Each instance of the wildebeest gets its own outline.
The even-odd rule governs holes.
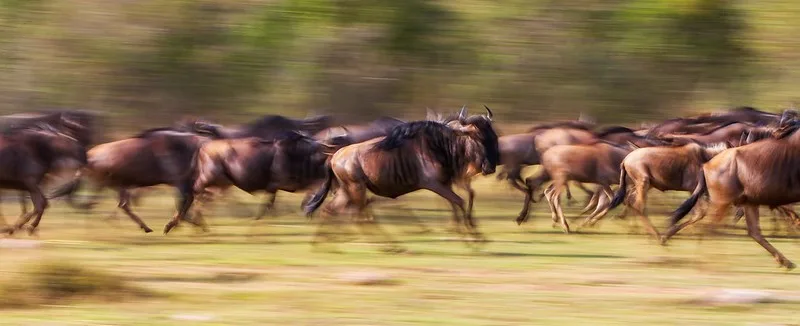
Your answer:
[[[662,238],[662,244],[666,243],[669,238],[684,227],[690,225],[693,221],[677,224],[696,204],[699,198],[705,194],[709,196],[712,225],[717,224],[724,218],[732,205],[742,206],[745,211],[745,217],[749,236],[757,242],[772,255],[780,265],[788,269],[795,269],[795,264],[790,261],[762,236],[759,221],[759,206],[767,206],[773,208],[794,203],[800,200],[800,134],[796,131],[800,128],[800,124],[794,123],[781,129],[774,139],[768,139],[723,151],[703,165],[702,171],[699,175],[697,185],[692,194],[670,217],[670,227]]]
[[[538,125],[531,128],[525,133],[501,136],[498,141],[500,148],[501,165],[503,165],[503,171],[497,174],[497,179],[506,179],[513,187],[526,194],[526,207],[528,202],[535,200],[529,195],[532,178],[523,179],[521,175],[522,169],[526,166],[537,165],[541,164],[541,155],[548,149],[557,145],[588,143],[596,139],[590,128],[591,125],[580,121],[563,121],[559,122]],[[580,185],[578,186],[588,194],[593,193]],[[571,194],[567,188],[568,199],[572,198]],[[527,213],[524,207],[520,216]]]
[[[645,225],[647,230],[658,240],[660,236],[646,214],[646,205],[647,193],[652,187],[661,191],[691,191],[696,187],[698,174],[704,163],[723,150],[730,147],[724,143],[708,146],[704,146],[693,142],[682,146],[649,147],[636,149],[627,155],[621,163],[619,178],[619,187],[606,210],[615,208],[621,204],[631,192],[636,197],[629,205],[640,218]],[[598,215],[594,219],[587,221],[588,226],[595,223],[604,215]],[[702,210],[698,210],[698,214],[702,214]]]
[[[524,148],[525,138],[516,140],[517,135],[509,136],[511,138],[501,137],[501,159],[507,162],[523,157],[526,159],[525,163],[534,162],[538,164],[545,153],[556,146],[590,144],[595,144],[599,141],[626,146],[630,144],[641,147],[648,146],[663,145],[668,142],[655,138],[648,138],[638,135],[631,129],[619,126],[612,126],[596,132],[581,129],[571,130],[560,130],[556,132],[545,132],[533,138],[535,148],[529,150],[526,155],[520,156],[520,149]],[[516,220],[518,225],[526,221],[531,202],[535,202],[534,193],[540,184],[549,180],[549,175],[544,173],[526,178],[523,185],[518,183],[522,180],[519,176],[519,164],[509,164],[513,167],[507,178],[512,180],[515,187],[525,193],[523,208]],[[585,210],[588,211],[601,193],[599,188],[595,191],[590,191],[581,186],[584,191],[591,196],[588,204]],[[570,198],[568,185],[566,183],[564,187],[568,194],[568,199]]]
[[[45,124],[57,131],[75,139],[83,146],[87,148],[93,144],[99,138],[101,122],[100,124],[101,113],[83,110],[63,109],[47,109],[15,114],[0,116],[0,130],[6,131],[23,130],[30,127],[37,128]],[[18,196],[21,209],[23,215],[27,214],[27,207],[24,191],[20,191]],[[45,177],[45,180],[51,179],[53,174],[58,174],[63,171],[62,167],[53,167]]]
[[[301,119],[294,119],[278,115],[265,115],[258,119],[246,124],[230,127],[212,123],[203,119],[189,118],[188,117],[177,123],[178,128],[204,134],[210,134],[219,139],[236,139],[253,137],[269,141],[286,133],[299,132],[308,135],[316,135],[333,127],[336,119],[330,115],[322,115]],[[273,207],[276,198],[274,193],[269,193],[256,216],[257,220]],[[217,187],[219,193],[226,194],[231,184]],[[338,139],[345,142],[345,139]]]
[[[88,151],[88,164],[68,183],[53,192],[51,199],[67,195],[68,202],[76,207],[89,208],[95,205],[94,201],[80,204],[74,202],[72,196],[80,186],[82,177],[86,176],[94,182],[96,192],[104,188],[112,188],[118,191],[118,208],[123,210],[145,233],[153,232],[131,209],[131,189],[161,185],[167,185],[177,188],[181,196],[181,202],[194,195],[191,191],[191,168],[194,156],[200,146],[205,142],[210,141],[209,137],[170,128],[155,128],[146,130],[130,138],[97,145]],[[186,219],[194,224],[199,226],[199,223]]]
[[[225,186],[232,185],[251,194],[257,191],[264,191],[273,194],[280,190],[290,192],[294,192],[310,188],[322,182],[325,176],[325,163],[333,147],[296,132],[285,132],[271,140],[265,140],[254,137],[247,138],[214,140],[201,146],[193,163],[192,189],[195,194],[202,193],[210,186]],[[186,196],[181,206],[181,211],[164,229],[165,234],[183,218],[192,204],[193,198]]]
[[[462,127],[452,127],[435,121],[420,121],[410,122],[394,127],[387,136],[341,148],[331,157],[325,183],[304,206],[306,214],[310,214],[320,207],[328,193],[335,178],[339,189],[325,210],[335,215],[345,208],[354,208],[360,216],[367,213],[367,190],[381,197],[394,198],[422,189],[430,190],[449,201],[454,211],[454,217],[463,216],[466,229],[475,239],[483,239],[474,222],[470,213],[464,206],[464,200],[451,190],[453,184],[481,173],[485,175],[494,173],[500,157],[496,134],[492,126],[492,112],[486,107],[488,114],[459,118]],[[322,235],[322,224],[314,241]]]
[[[553,146],[542,155],[542,165],[543,169],[531,184],[531,192],[536,190],[545,181],[552,180],[552,184],[545,190],[545,196],[550,206],[554,224],[559,222],[566,233],[570,232],[568,224],[563,214],[560,203],[560,195],[570,180],[585,183],[593,183],[598,185],[599,198],[598,209],[605,206],[604,201],[612,196],[610,186],[617,183],[620,164],[626,155],[634,149],[629,144],[621,145],[598,139],[595,143],[587,144]],[[527,214],[519,216],[516,223],[520,224],[526,220]],[[595,211],[589,218],[605,212]]]
[[[34,127],[29,126],[7,130],[0,136],[0,189],[11,189],[29,192],[34,208],[32,212],[23,214],[14,225],[5,229],[7,233],[12,233],[22,228],[30,219],[34,218],[29,227],[29,233],[34,233],[48,204],[48,200],[46,199],[39,186],[46,174],[59,164],[65,161],[76,161],[80,167],[86,163],[86,151],[84,146],[74,138],[63,133],[46,124]]]

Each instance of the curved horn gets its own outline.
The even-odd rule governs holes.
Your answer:
[[[493,114],[491,110],[484,104],[484,108],[485,108],[488,114],[487,113],[487,117],[491,120],[493,116]]]
[[[466,118],[466,105],[463,105],[459,113],[459,119],[463,119]]]

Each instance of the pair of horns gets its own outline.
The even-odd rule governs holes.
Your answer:
[[[467,118],[467,112],[466,105],[463,105],[459,113],[459,119],[463,119],[462,120]],[[485,110],[486,108],[487,113],[486,117],[490,120],[492,119],[493,115],[492,111],[487,107],[489,106],[484,105]]]

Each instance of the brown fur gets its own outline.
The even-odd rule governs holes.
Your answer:
[[[34,208],[32,212],[23,214],[14,225],[5,229],[8,234],[20,229],[29,221],[34,218],[29,227],[29,233],[34,233],[48,204],[48,200],[44,196],[39,186],[47,173],[51,172],[59,161],[67,159],[78,161],[80,165],[84,165],[86,161],[85,147],[75,139],[51,129],[39,129],[33,130],[23,129],[3,134],[0,138],[0,189],[11,189],[29,192]]]
[[[295,192],[308,189],[320,183],[325,177],[324,164],[328,156],[330,148],[312,139],[294,133],[273,141],[265,141],[253,137],[249,138],[214,140],[201,146],[194,162],[192,182],[192,189],[195,194],[206,193],[209,187],[227,188],[232,185],[251,194],[258,191],[264,191],[270,194],[273,202],[277,191]],[[187,197],[178,216],[183,218],[192,204],[191,199]]]
[[[553,181],[552,185],[545,191],[545,197],[549,202],[554,223],[560,222],[565,232],[570,233],[569,227],[560,206],[560,195],[569,181],[599,184],[599,190],[610,196],[610,185],[617,183],[618,179],[620,163],[632,149],[627,146],[619,146],[615,144],[603,141],[590,144],[570,145],[563,145],[555,146],[543,154],[542,161],[543,172],[531,183],[531,192],[535,191],[541,184],[549,180]],[[523,223],[528,214],[517,219],[517,223]]]
[[[461,121],[464,127],[458,128],[447,127],[437,122],[423,121],[408,123],[394,128],[389,136],[343,147],[331,157],[329,181],[334,177],[339,187],[333,200],[328,204],[326,211],[336,214],[347,208],[355,209],[359,215],[367,214],[368,199],[366,193],[367,189],[380,197],[394,198],[422,189],[430,190],[448,200],[452,205],[455,217],[464,215],[464,224],[473,236],[479,239],[484,238],[477,230],[471,215],[471,209],[465,209],[463,200],[451,190],[452,184],[469,183],[470,178],[480,173],[487,174],[493,173],[498,162],[492,155],[497,155],[497,139],[488,119],[476,116]],[[306,212],[310,215],[321,203],[329,190],[329,185],[320,189],[306,207]]]
[[[98,145],[88,151],[88,165],[76,175],[72,182],[55,191],[51,197],[58,197],[76,192],[79,187],[82,176],[88,177],[95,184],[94,191],[97,192],[104,188],[112,188],[118,192],[118,208],[123,210],[141,229],[148,233],[153,231],[131,210],[131,189],[167,185],[178,188],[182,197],[193,196],[189,189],[190,168],[194,154],[202,143],[210,139],[190,133],[179,132],[167,129],[155,129],[134,137]],[[67,197],[69,203],[87,209],[93,207],[95,202],[80,204],[73,203],[71,197]],[[198,226],[206,227],[194,221],[189,221]],[[177,213],[172,220],[178,218]]]
[[[781,266],[791,269],[796,266],[770,244],[761,234],[759,223],[758,206],[774,207],[791,204],[800,200],[800,133],[794,132],[781,139],[769,139],[724,151],[703,165],[703,172],[699,178],[699,182],[692,195],[673,215],[670,228],[662,239],[662,244],[681,229],[691,224],[692,221],[676,225],[704,193],[709,193],[712,218],[712,224],[718,224],[732,205],[742,205],[745,209],[745,215],[749,235],[772,255]]]

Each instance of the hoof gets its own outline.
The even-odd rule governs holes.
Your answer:
[[[37,235],[37,229],[31,226],[29,226],[28,225],[27,230],[29,236],[33,236]]]
[[[784,265],[784,266],[788,272],[796,268],[796,266],[793,262],[789,261],[787,261]]]
[[[168,234],[171,230],[172,229],[176,226],[176,224],[168,223],[169,224],[165,225],[163,232],[164,235]]]
[[[142,228],[145,233],[150,233],[154,231],[150,228],[148,227],[144,227]]]

